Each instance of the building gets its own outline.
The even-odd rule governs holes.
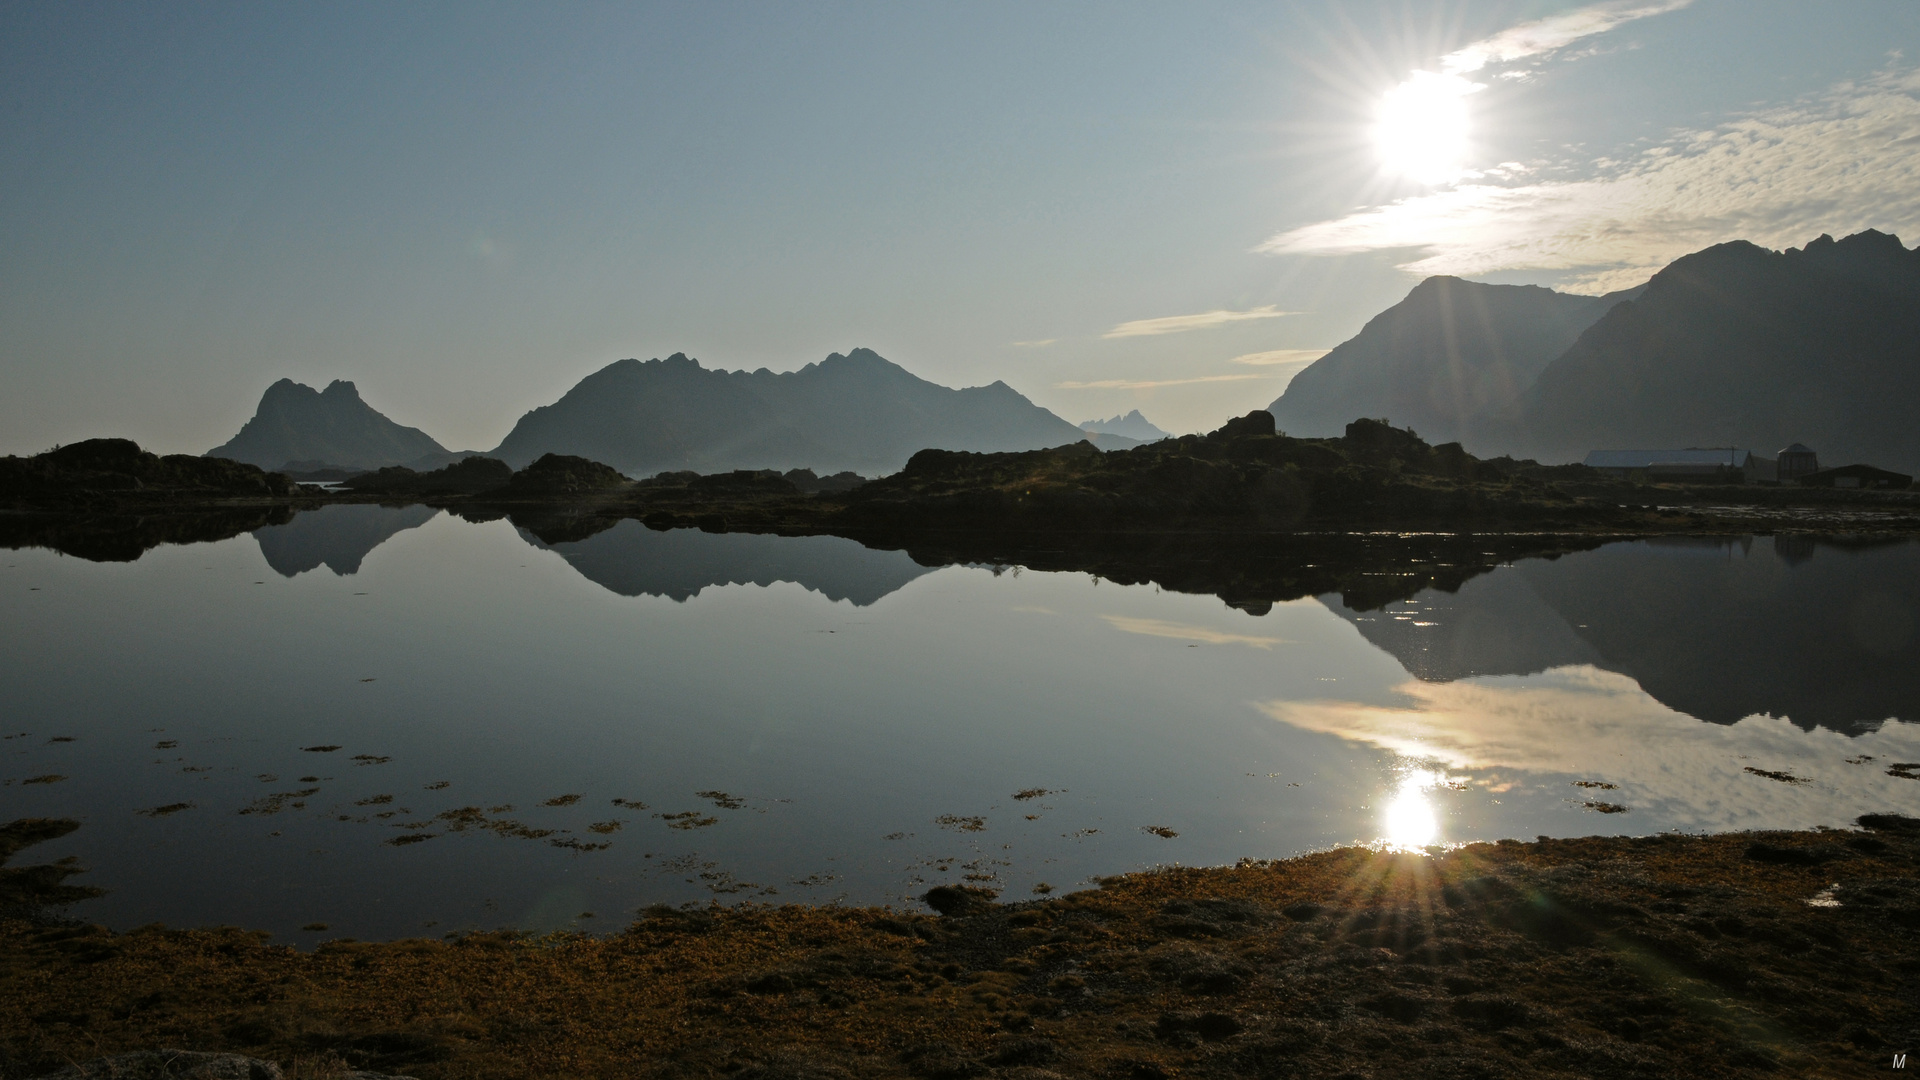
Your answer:
[[[1839,488],[1894,490],[1905,490],[1912,484],[1912,477],[1863,464],[1854,464],[1814,472],[1797,478],[1800,485]]]
[[[1777,452],[1777,479],[1782,483],[1797,480],[1804,476],[1820,471],[1817,455],[1813,449],[1797,442]]]
[[[1770,482],[1776,479],[1775,462],[1742,448],[1689,448],[1681,450],[1595,450],[1587,455],[1582,464],[1612,476],[1653,481],[1688,483],[1743,483]]]

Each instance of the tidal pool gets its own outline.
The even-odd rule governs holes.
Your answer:
[[[297,943],[342,936],[370,939],[496,927],[616,929],[651,902],[911,902],[934,883],[977,883],[1015,899],[1153,865],[1229,863],[1355,843],[1420,847],[1503,837],[1846,826],[1860,813],[1920,811],[1920,544],[1845,545],[1792,537],[1619,543],[1549,559],[1521,559],[1469,578],[1455,593],[1428,589],[1384,603],[1329,594],[1255,605],[1012,565],[934,567],[843,539],[652,531],[630,520],[583,539],[546,542],[504,520],[474,524],[422,507],[333,506],[220,542],[154,548],[133,562],[100,563],[27,547],[1,557],[0,818],[73,817],[82,828],[17,857],[34,863],[75,855],[104,894],[70,913],[112,926],[242,924]]]

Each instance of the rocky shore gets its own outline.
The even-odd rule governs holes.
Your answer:
[[[0,1076],[35,1077],[108,1054],[163,1047],[246,1054],[307,1078],[370,1070],[421,1077],[730,1077],[747,1080],[1117,1077],[1845,1077],[1882,1069],[1920,1042],[1920,820],[1870,816],[1859,831],[1508,841],[1420,854],[1346,848],[1280,861],[1132,874],[1059,898],[1000,905],[990,894],[948,887],[926,894],[927,911],[828,907],[652,908],[615,936],[474,934],[446,940],[334,941],[304,953],[241,929],[107,929],[14,917],[0,927]]]

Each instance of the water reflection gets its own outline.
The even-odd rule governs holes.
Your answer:
[[[358,574],[365,556],[400,532],[420,527],[441,512],[436,508],[417,504],[401,507],[366,504],[337,504],[299,513],[289,522],[255,529],[253,535],[271,569],[289,578],[324,565],[337,576]]]
[[[611,591],[626,596],[657,595],[683,602],[710,587],[731,584],[770,585],[778,581],[794,582],[831,600],[848,600],[856,606],[869,606],[934,569],[917,563],[904,552],[875,550],[848,539],[829,536],[788,537],[740,533],[711,534],[691,529],[656,531],[630,518],[584,539],[548,544],[523,527],[519,534],[528,544],[558,553],[581,575]]]
[[[1383,841],[1390,849],[1404,851],[1422,850],[1436,843],[1440,836],[1439,822],[1426,794],[1441,781],[1442,775],[1423,769],[1409,769],[1404,773],[1398,786],[1384,809],[1382,817]]]
[[[1488,675],[1525,675],[1565,666],[1588,665],[1628,676],[1660,702],[1698,719],[1729,725],[1757,715],[1783,717],[1800,727],[1862,733],[1891,718],[1920,720],[1920,634],[1915,634],[1915,614],[1920,611],[1920,543],[1851,544],[1786,537],[1730,540],[1657,540],[1612,545],[1591,553],[1554,559],[1527,559],[1462,583],[1456,593],[1427,589],[1407,599],[1363,610],[1329,594],[1321,600],[1421,680],[1442,682]]]

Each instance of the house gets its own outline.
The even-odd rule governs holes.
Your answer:
[[[1814,472],[1800,477],[1798,481],[1801,485],[1837,488],[1895,490],[1905,490],[1912,484],[1912,477],[1863,464],[1854,464]]]
[[[1775,462],[1742,448],[1689,448],[1681,450],[1595,450],[1586,455],[1583,464],[1612,476],[1645,480],[1687,483],[1753,483],[1775,481]]]
[[[1795,480],[1820,470],[1817,456],[1814,450],[1797,442],[1777,452],[1777,479],[1783,483]]]

